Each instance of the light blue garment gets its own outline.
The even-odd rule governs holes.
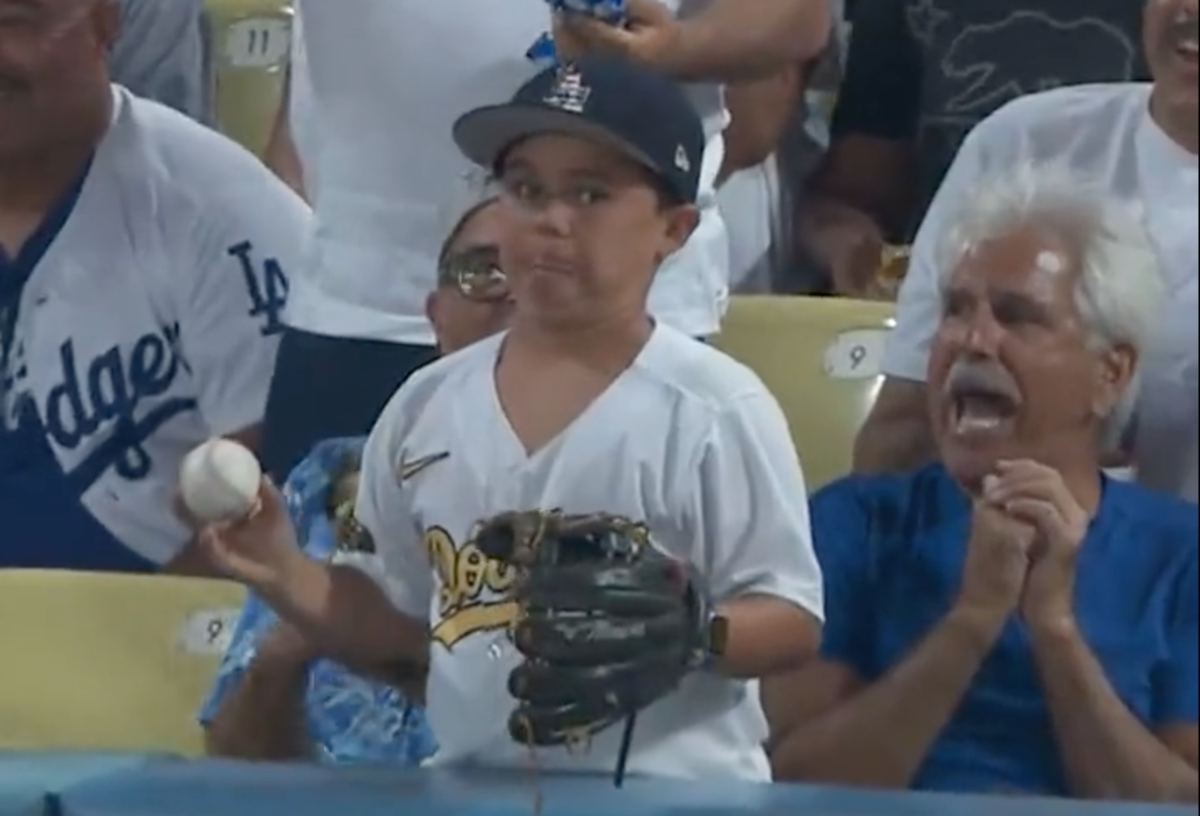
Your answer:
[[[307,698],[308,728],[322,761],[333,763],[388,763],[414,767],[434,752],[436,745],[421,707],[411,702],[395,688],[361,678],[330,661],[318,661],[311,670]],[[283,489],[292,520],[310,557],[327,560],[336,550],[335,531],[327,516],[326,501],[334,475],[342,471],[348,458],[360,456],[365,439],[333,439],[318,444],[310,455],[292,471]],[[224,699],[237,685],[256,653],[257,645],[278,620],[263,600],[251,594],[233,631],[231,644],[223,660],[212,691],[199,716],[202,724],[210,722]]]

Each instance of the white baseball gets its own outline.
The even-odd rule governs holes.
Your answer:
[[[240,519],[252,513],[257,507],[262,476],[261,467],[256,457],[249,449],[232,440],[218,438],[207,441],[190,452],[183,460],[180,472],[180,490],[183,503],[196,521],[205,524]]]

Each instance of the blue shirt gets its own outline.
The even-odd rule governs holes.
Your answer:
[[[814,494],[811,503],[814,543],[825,577],[826,615],[822,650],[825,658],[849,666],[868,682],[877,680],[906,657],[949,610],[959,588],[971,520],[970,502],[941,465],[932,465],[905,476],[849,476]],[[1137,486],[1105,479],[1102,502],[1086,536],[1077,564],[1076,615],[1082,631],[1122,702],[1148,727],[1197,722],[1198,548],[1200,510],[1194,505]],[[957,792],[1021,791],[1035,794],[1066,795],[1068,791],[1051,721],[1040,687],[1027,630],[1017,618],[1010,620],[948,725],[934,743],[912,784],[915,789]]]
[[[319,661],[311,668],[306,701],[309,733],[323,762],[336,763],[368,762],[415,766],[434,752],[436,745],[422,709],[393,687],[367,680],[330,661]],[[325,508],[332,475],[340,470],[347,457],[360,455],[364,439],[322,441],[291,473],[283,489],[292,519],[309,555],[326,561],[336,550],[336,538]],[[213,689],[200,714],[201,724],[210,723],[226,696],[234,690],[255,656],[257,646],[279,619],[261,599],[251,594],[234,629],[231,643],[218,671]]]

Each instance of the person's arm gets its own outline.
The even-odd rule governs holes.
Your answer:
[[[846,296],[866,296],[875,289],[875,278],[886,239],[901,235],[908,226],[915,193],[916,143],[923,79],[921,46],[911,37],[902,0],[877,0],[858,7],[832,124],[830,145],[810,178],[796,220],[796,237],[803,247],[802,252],[823,267],[833,292]]]
[[[874,640],[875,612],[872,559],[878,557],[872,527],[878,516],[877,497],[862,495],[863,485],[876,484],[861,477],[849,477],[824,488],[812,498],[813,538],[825,578],[826,622],[819,661],[801,671],[766,679],[763,684],[764,707],[771,725],[770,755],[776,780],[817,782],[894,789],[908,788],[935,739],[949,721],[1004,624],[1002,619],[961,609],[946,616],[903,661],[885,671],[876,665]]]
[[[289,66],[284,79],[280,102],[264,154],[264,161],[271,170],[300,196],[307,199],[303,167],[291,131],[291,97],[295,64]]]
[[[755,81],[730,84],[726,89],[726,107],[730,115],[730,123],[723,134],[725,148],[723,165],[718,176],[718,185],[737,171],[756,166],[767,160],[776,150],[786,126],[796,106],[800,89],[800,69],[791,65],[773,76]]]
[[[206,125],[212,121],[212,91],[205,43],[203,5],[202,0],[119,0],[120,32],[109,58],[109,69],[113,81],[126,87],[137,95],[165,104]]]
[[[310,758],[313,753],[305,707],[310,665],[315,656],[291,628],[278,624],[270,628],[272,617],[247,618],[257,609],[262,616],[261,602],[252,599],[248,604],[200,719],[205,729],[206,750],[209,755],[246,760],[271,761],[290,761]]]
[[[280,102],[264,154],[264,161],[278,176],[302,197],[311,202],[311,194],[298,148],[293,135],[293,127],[304,127],[311,131],[309,107],[313,101],[301,5],[295,2],[292,17],[290,58],[280,97]],[[305,121],[293,122],[293,116]]]
[[[590,50],[608,51],[647,65],[682,82],[723,84],[764,79],[792,65],[802,64],[815,56],[826,43],[831,25],[827,0],[715,0],[677,18],[661,0],[627,0],[624,25],[615,25],[587,14],[569,13],[556,15],[554,36],[559,55],[569,57]]]
[[[805,63],[816,56],[826,45],[831,27],[828,0],[716,0],[699,12],[681,21],[675,43],[663,60],[662,68],[681,81],[727,83],[765,78],[789,67]]]
[[[802,665],[816,653],[823,610],[820,570],[812,547],[802,471],[781,409],[764,388],[735,400],[718,416],[693,472],[696,478],[691,514],[706,559],[701,569],[708,575],[719,611],[730,622],[726,654],[715,670],[734,677],[753,678]]]
[[[920,44],[912,37],[905,15],[907,6],[902,0],[877,0],[857,6],[842,80],[831,126],[831,144],[809,185],[818,203],[837,204],[865,215],[883,234],[899,234],[908,226],[914,194],[916,145],[923,83],[923,56]]]
[[[919,381],[886,375],[863,425],[856,436],[853,449],[853,470],[858,473],[901,473],[918,467],[936,457],[935,444],[928,414],[927,394],[923,375]],[[903,313],[898,311],[894,332],[900,327]],[[888,339],[888,345],[903,343],[903,338]],[[927,327],[917,324],[914,328],[920,330]],[[926,319],[935,319],[926,314]]]
[[[1196,803],[1198,799],[1197,751],[1198,747],[1198,630],[1197,532],[1194,527],[1189,538],[1178,543],[1192,550],[1184,574],[1174,577],[1174,608],[1167,646],[1169,657],[1153,679],[1153,726],[1142,725],[1117,695],[1103,669],[1076,626],[1031,626],[1034,656],[1072,794],[1091,799]]]
[[[417,382],[411,378],[385,407],[364,448],[355,515],[374,541],[378,557],[348,559],[343,563],[325,564],[306,558],[295,558],[278,586],[262,588],[262,595],[283,620],[288,621],[322,654],[348,667],[373,667],[372,675],[397,673],[418,678],[427,670],[429,655],[429,613],[434,581],[420,530],[411,515],[396,476],[395,463],[399,461],[400,441],[410,423],[406,406],[408,389]]]

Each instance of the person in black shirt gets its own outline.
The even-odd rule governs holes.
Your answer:
[[[883,242],[908,243],[962,141],[974,125],[1017,96],[1067,84],[1134,80],[1148,78],[1139,44],[1142,4],[1125,0],[874,0],[856,3],[846,71],[832,125],[832,145],[813,181],[814,195],[800,217],[801,234],[829,272],[833,291],[856,296],[868,289],[878,267]]]

